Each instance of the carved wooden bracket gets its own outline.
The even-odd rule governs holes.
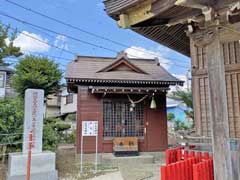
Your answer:
[[[211,28],[204,30],[202,30],[198,32],[191,34],[190,37],[194,42],[194,46],[197,47],[205,47],[211,43],[216,37],[219,32],[218,28],[216,26],[215,28]]]

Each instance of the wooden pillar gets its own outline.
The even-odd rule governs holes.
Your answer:
[[[204,45],[207,49],[208,70],[209,96],[209,111],[212,130],[212,143],[214,159],[214,168],[215,180],[233,180],[231,157],[229,134],[228,111],[227,104],[226,85],[225,76],[224,59],[221,45],[219,29],[216,27],[198,32],[192,35],[191,37],[194,42],[194,45],[203,47]]]
[[[208,71],[209,87],[209,100],[210,120],[212,123],[212,142],[214,158],[214,162],[215,180],[232,180],[232,172],[231,155],[229,135],[228,111],[227,106],[226,85],[225,76],[224,59],[220,39],[220,34],[218,28],[214,28],[212,31],[208,33],[213,33],[211,37],[204,37],[207,38],[213,38],[207,46]]]

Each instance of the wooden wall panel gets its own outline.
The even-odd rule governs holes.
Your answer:
[[[145,106],[145,120],[146,126],[145,143],[145,150],[149,152],[160,151],[165,151],[168,147],[168,135],[167,131],[166,102],[166,95],[161,95],[163,96],[155,96],[155,99],[157,104],[157,108],[155,109],[150,109],[150,101],[147,102]]]
[[[196,126],[198,134],[204,136],[211,136],[211,123],[209,120],[209,107],[208,82],[206,48],[202,48],[193,46],[191,47],[192,65],[192,73],[193,97],[195,121]],[[234,41],[236,42],[231,42],[223,43],[222,47],[224,58],[226,77],[227,102],[228,110],[229,123],[230,133],[230,138],[240,138],[240,46],[239,41]],[[193,42],[190,43],[194,46]]]
[[[81,147],[81,140],[80,136],[82,128],[82,121],[98,120],[99,124],[99,129],[98,136],[99,134],[98,147],[98,151],[101,152],[103,151],[103,146],[102,142],[103,140],[103,135],[102,128],[103,130],[102,109],[102,102],[101,98],[93,94],[89,93],[88,88],[83,86],[78,86],[78,93],[77,114],[77,134],[76,141],[77,153],[80,153]],[[84,141],[83,151],[89,153],[95,152],[95,137],[84,137]]]

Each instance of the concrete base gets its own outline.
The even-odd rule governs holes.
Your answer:
[[[31,174],[30,179],[33,180],[57,180],[58,178],[58,172],[56,171],[51,172],[39,173]],[[26,180],[26,176],[25,175],[19,176],[11,176],[7,175],[7,180]]]
[[[42,152],[44,153],[40,153],[32,154],[31,167],[31,180],[57,180],[58,178],[58,174],[55,167],[55,161],[56,157],[55,153],[49,152]],[[9,154],[8,170],[7,179],[8,180],[25,180],[27,165],[27,154],[17,153],[16,153]]]

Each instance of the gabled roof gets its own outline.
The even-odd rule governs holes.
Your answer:
[[[97,73],[104,72],[108,72],[116,70],[135,71],[133,72],[147,74],[145,71],[135,65],[130,62],[126,56],[121,56],[121,57],[117,59],[119,60],[114,61],[109,65],[98,71]]]
[[[153,59],[129,59],[102,57],[98,57],[78,56],[76,60],[68,64],[65,77],[67,82],[90,83],[88,82],[95,83],[99,84],[104,83],[141,84],[157,84],[174,85],[178,84],[182,86],[183,82],[173,76],[169,73],[158,63]]]

